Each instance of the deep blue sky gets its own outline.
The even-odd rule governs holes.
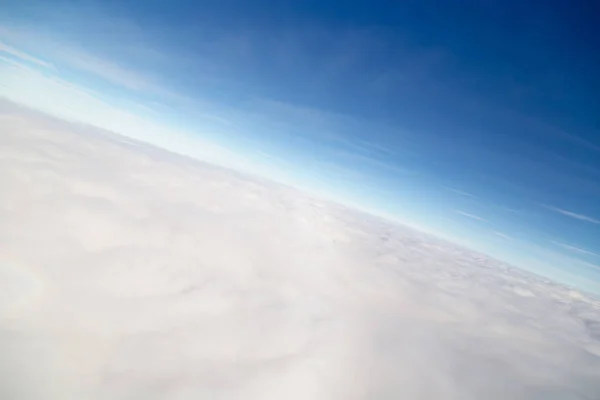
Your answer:
[[[111,104],[214,141],[265,166],[267,174],[387,214],[543,274],[591,290],[600,291],[600,73],[600,8],[592,2],[406,1],[399,2],[135,1],[122,0],[101,2],[14,2],[4,6],[0,39],[5,44],[3,56],[85,90]],[[24,73],[13,73],[0,81],[12,87],[2,94],[49,111],[51,107],[24,95]],[[17,50],[36,58],[27,60]]]

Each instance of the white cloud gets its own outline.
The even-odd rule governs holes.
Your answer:
[[[559,242],[555,241],[551,241],[553,243],[568,250],[572,251],[576,253],[590,255],[598,255],[595,253],[587,250],[574,246]]]
[[[45,74],[15,62],[9,64],[0,62],[0,96],[25,105],[68,120],[86,124],[116,132],[138,140],[142,140],[178,153],[190,156],[221,165],[233,166],[255,172],[260,166],[220,145],[202,138],[202,132],[191,132],[174,129],[119,107],[118,104],[124,100],[116,98],[106,98],[92,90],[64,80],[54,75]]]
[[[348,138],[348,135],[341,134],[339,135],[331,135],[331,139],[332,138],[344,146],[363,152],[369,153],[382,154],[394,156],[398,156],[397,150],[392,149],[392,146],[385,146],[385,144],[375,141],[370,141],[353,138],[352,139]]]
[[[589,216],[577,213],[567,210],[556,207],[550,206],[544,206],[548,209],[566,216],[583,221],[588,222],[590,222],[596,224],[600,224],[600,220],[594,218]]]
[[[492,233],[497,236],[507,240],[514,240],[514,238],[510,236],[503,233],[497,231],[493,231]]]
[[[25,61],[33,63],[46,68],[53,68],[53,65],[50,63],[37,58],[6,44],[0,41],[0,53],[5,53],[9,55]]]
[[[356,140],[355,144],[357,147],[361,147],[368,149],[373,150],[377,152],[386,154],[391,155],[397,155],[397,152],[391,148],[393,146],[385,146],[385,145],[375,141]]]
[[[344,164],[348,164],[348,161],[359,170],[365,168],[375,168],[402,175],[414,175],[419,174],[414,170],[403,167],[398,164],[386,161],[374,156],[366,155],[354,152],[341,150],[334,150],[329,153],[339,159],[344,160]]]
[[[469,192],[446,186],[442,186],[446,189],[453,192],[467,197],[477,198],[479,197]]]
[[[467,217],[473,219],[483,222],[489,222],[489,221],[483,218],[476,215],[459,210],[454,210],[455,212],[459,214]]]
[[[53,64],[30,55],[18,47],[34,50],[36,54],[54,62],[54,66],[62,66],[88,74],[94,77],[129,90],[174,98],[179,96],[157,82],[153,77],[134,69],[126,67],[114,60],[91,53],[80,46],[72,44],[62,39],[57,38],[47,32],[39,31],[29,27],[5,27],[0,29],[0,36],[6,38],[15,43],[14,47],[0,44],[0,51],[4,51],[16,57],[46,67],[53,67]]]
[[[2,66],[6,67],[9,66],[16,69],[20,69],[25,71],[29,71],[35,73],[40,73],[27,65],[21,61],[16,60],[12,58],[7,57],[0,55],[0,66],[5,65]]]
[[[136,398],[191,399],[364,399],[405,397],[427,399],[529,399],[547,396],[549,388],[560,398],[595,396],[600,390],[600,303],[584,294],[520,272],[476,254],[403,227],[306,196],[299,191],[198,162],[129,139],[80,125],[72,125],[2,102],[0,114],[0,178],[4,190],[0,200],[0,354],[0,397],[15,399],[113,399]]]
[[[123,67],[117,63],[110,60],[99,57],[81,49],[64,45],[57,44],[52,47],[56,50],[54,57],[72,68],[91,74],[108,82],[134,91],[138,91],[172,97],[178,97],[174,93],[158,83],[151,77],[132,69]]]

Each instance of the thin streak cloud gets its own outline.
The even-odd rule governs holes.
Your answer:
[[[444,186],[444,188],[450,191],[467,197],[478,198],[476,195],[465,191],[450,187],[446,186]]]
[[[5,53],[13,57],[29,62],[33,63],[46,68],[54,68],[53,64],[42,60],[36,57],[30,55],[24,52],[6,44],[0,41],[0,53]]]
[[[514,238],[510,236],[503,233],[497,231],[493,231],[492,233],[497,236],[507,240],[514,240]]]
[[[129,68],[111,59],[87,50],[69,42],[57,39],[46,32],[28,28],[4,28],[0,29],[0,34],[11,41],[14,46],[4,45],[0,42],[0,50],[19,58],[49,68],[67,67],[114,85],[133,91],[140,91],[151,94],[162,95],[170,97],[177,97],[147,74],[135,69]],[[37,57],[29,56],[25,50],[20,48],[22,44],[27,44],[27,49],[34,48],[39,56],[56,62],[52,64]]]
[[[489,221],[483,218],[473,214],[458,210],[455,210],[455,212],[459,214],[467,217],[473,219],[483,222],[489,222]]]
[[[567,210],[562,209],[557,207],[550,206],[546,206],[544,207],[550,210],[561,214],[572,218],[596,224],[600,224],[600,220],[594,218],[589,216],[577,213]]]
[[[598,254],[578,247],[559,242],[555,241],[551,241],[553,243],[568,250],[581,254],[596,256],[598,255]]]

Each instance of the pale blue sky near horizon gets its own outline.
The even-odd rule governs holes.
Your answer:
[[[593,18],[594,12],[586,2],[545,5],[468,1],[459,9],[452,2],[408,1],[393,5],[375,2],[240,2],[68,1],[48,2],[28,1],[5,2],[0,20],[0,96],[69,119],[89,123],[203,159],[271,177],[397,219],[537,273],[592,292],[600,292],[600,82],[599,37]]]

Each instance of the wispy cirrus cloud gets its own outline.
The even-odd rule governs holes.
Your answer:
[[[473,214],[459,210],[454,210],[455,213],[465,216],[469,218],[477,220],[483,222],[489,222],[489,221],[483,218]]]
[[[349,146],[361,150],[369,152],[379,153],[393,156],[397,154],[397,151],[390,148],[390,146],[385,146],[384,144],[374,141],[360,140],[357,139],[353,140],[347,140],[343,141]]]
[[[119,105],[120,99],[108,96],[101,96],[92,89],[65,80],[54,74],[46,74],[11,59],[7,62],[0,57],[0,96],[19,104],[39,110],[60,118],[100,128],[152,144],[174,152],[204,160],[215,164],[251,170],[256,167],[252,162],[227,148],[201,136],[176,127],[172,127],[140,115],[134,111]]]
[[[5,43],[0,40],[0,53],[5,53],[12,57],[32,63],[33,63],[46,68],[54,68],[53,64],[50,63],[39,58],[33,56],[25,52],[15,48]]]
[[[404,175],[415,175],[419,173],[412,169],[404,167],[395,163],[392,163],[374,156],[369,156],[354,152],[341,150],[343,151],[334,151],[335,155],[344,160],[349,161],[357,165],[367,166],[392,173]]]
[[[514,240],[514,238],[501,232],[495,231],[492,232],[492,233],[497,236],[502,238],[506,240]]]
[[[555,241],[551,242],[563,248],[576,253],[587,255],[597,256],[598,254],[588,250],[582,248],[567,244]]]
[[[550,210],[569,217],[583,221],[592,223],[596,224],[600,224],[600,220],[586,215],[567,210],[552,206],[546,205],[544,205],[544,207]]]
[[[478,198],[478,196],[472,193],[461,190],[451,187],[447,186],[443,186],[444,188],[445,189],[450,191],[461,195],[466,197],[477,198]]]
[[[60,39],[46,32],[29,27],[5,27],[0,27],[0,52],[4,52],[16,58],[48,68],[74,70],[105,82],[125,89],[158,95],[167,95],[171,97],[178,96],[158,82],[155,77],[149,75],[140,70],[131,68],[99,53],[92,53],[79,45],[64,39]],[[30,54],[35,52],[35,56]]]
[[[80,70],[97,76],[111,83],[134,90],[140,90],[153,91],[159,88],[147,78],[135,71],[130,70],[108,60],[92,55],[81,49],[64,47],[60,51],[60,57],[62,61]]]

